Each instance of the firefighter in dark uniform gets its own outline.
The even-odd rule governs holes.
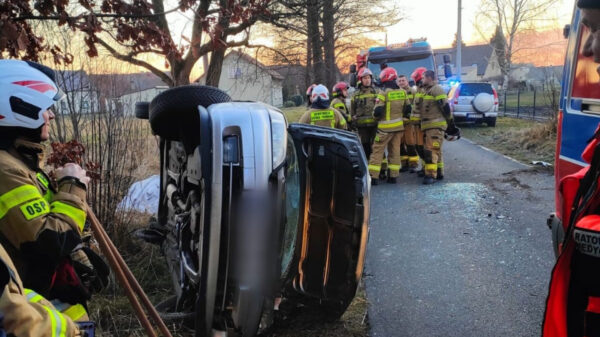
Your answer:
[[[383,110],[384,101],[385,99],[381,92],[373,87],[373,74],[368,68],[364,67],[358,72],[358,79],[360,82],[360,88],[354,94],[351,99],[351,106],[350,113],[352,120],[356,125],[358,130],[358,134],[367,158],[369,160],[372,149],[372,145],[376,135],[377,129],[377,122],[373,116],[375,109],[379,109]]]
[[[346,119],[349,124],[351,121],[349,111],[346,105],[346,98],[348,97],[348,93],[349,85],[345,82],[339,82],[334,85],[332,92],[332,96],[333,98],[329,106],[339,111]]]

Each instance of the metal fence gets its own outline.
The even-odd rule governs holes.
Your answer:
[[[499,107],[498,112],[500,116],[505,116],[536,120],[546,120],[554,118],[558,110],[560,93],[560,89],[551,89],[549,90],[508,90],[499,92]]]

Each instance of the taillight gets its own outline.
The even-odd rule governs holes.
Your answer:
[[[454,104],[457,105],[458,103],[458,98],[460,94],[460,87],[457,87],[454,95]]]
[[[494,104],[497,105],[498,105],[498,96],[497,92],[495,88],[492,88],[494,97]]]

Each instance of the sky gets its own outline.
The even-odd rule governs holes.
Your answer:
[[[457,16],[458,0],[427,0],[409,1],[403,0],[401,4],[407,18],[389,28],[387,34],[388,44],[404,42],[410,38],[428,37],[427,39],[434,48],[448,47],[452,44],[457,27]],[[462,31],[463,41],[468,45],[485,40],[474,26],[481,0],[462,0],[463,11],[462,16]],[[558,19],[558,27],[562,27],[566,24],[570,23],[574,6],[574,0],[556,0],[556,4],[552,10]],[[377,33],[372,36],[381,41],[385,41],[385,33]],[[428,24],[424,21],[433,22],[433,24]],[[423,27],[420,30],[414,27]]]

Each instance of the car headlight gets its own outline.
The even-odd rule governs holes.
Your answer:
[[[271,125],[272,153],[273,169],[277,168],[284,162],[286,154],[287,138],[287,124],[285,118],[282,113],[275,111],[269,110]]]

